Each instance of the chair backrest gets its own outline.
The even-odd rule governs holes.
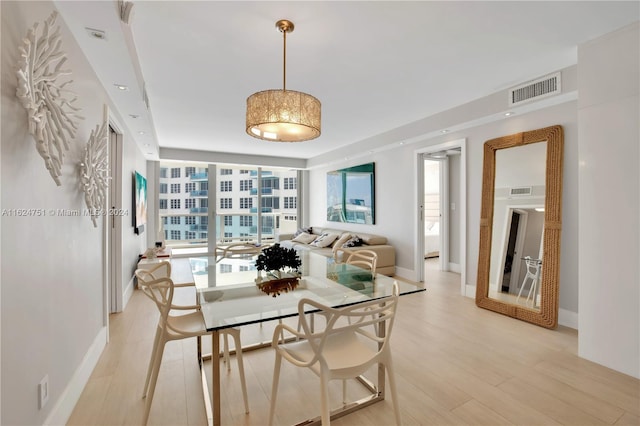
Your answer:
[[[158,278],[153,273],[157,272],[154,267],[153,269],[138,269],[134,272],[141,291],[155,303],[160,312],[160,321],[163,326],[166,322],[167,318],[172,307],[173,300],[174,286],[172,280],[167,276],[162,276]]]
[[[542,262],[536,259],[532,259],[529,255],[524,258],[525,259],[525,263],[527,267],[527,275],[529,275],[533,277],[537,277],[540,271],[541,263]]]
[[[367,250],[363,249],[352,252],[345,262],[348,264],[355,265],[363,268],[371,270],[375,277],[375,273],[377,265],[377,253],[371,250]]]
[[[339,334],[356,333],[362,336],[372,344],[377,346],[377,352],[373,353],[369,359],[363,360],[362,365],[374,359],[382,352],[388,350],[389,341],[393,327],[399,294],[398,283],[394,282],[392,295],[379,299],[373,300],[342,308],[332,308],[310,299],[301,299],[298,304],[299,318],[302,330],[314,353],[314,357],[304,364],[310,366],[322,358],[323,350],[327,339]],[[315,327],[317,331],[313,332],[305,313],[311,311],[318,311],[326,317],[326,325],[323,330],[318,330],[317,323]],[[384,332],[376,333],[380,324],[384,324]],[[339,321],[344,318],[347,321]],[[371,329],[376,330],[373,334]]]

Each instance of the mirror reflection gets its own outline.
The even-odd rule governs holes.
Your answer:
[[[546,158],[547,142],[543,141],[536,143],[496,150],[492,232],[488,297],[540,311],[541,292],[540,279],[542,273]]]

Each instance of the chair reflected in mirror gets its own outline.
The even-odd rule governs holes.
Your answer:
[[[525,305],[534,308],[537,304],[537,296],[541,271],[542,261],[539,259],[532,259],[529,255],[522,259],[524,260],[527,269],[525,277],[521,285],[516,301],[518,303],[528,280],[531,280],[530,285],[526,300],[525,301]]]

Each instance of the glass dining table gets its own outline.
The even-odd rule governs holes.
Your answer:
[[[304,298],[314,300],[328,306],[337,308],[391,296],[395,279],[377,273],[374,278],[371,272],[353,265],[336,263],[333,259],[308,251],[299,252],[302,264],[299,270],[301,274],[297,286],[275,295],[264,293],[255,282],[259,275],[254,266],[255,257],[248,256],[243,263],[235,259],[237,270],[216,262],[216,257],[202,257],[189,259],[206,328],[212,335],[212,354],[220,354],[220,331],[227,328],[244,326],[298,316],[298,302]],[[209,424],[220,425],[220,360],[214,356],[212,360],[211,393],[209,397],[206,373],[202,367],[202,379]],[[371,395],[332,412],[332,418],[336,418],[363,407],[384,399],[385,370],[379,365],[377,386],[362,377],[361,382],[371,390]],[[398,281],[400,296],[425,291],[423,283],[415,284]],[[319,418],[303,422],[305,424],[319,424]],[[269,346],[271,342],[253,346],[260,347]]]

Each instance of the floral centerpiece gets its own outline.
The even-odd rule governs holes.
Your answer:
[[[298,281],[300,276],[299,269],[301,265],[301,261],[295,249],[291,249],[283,247],[276,243],[273,246],[265,248],[258,256],[256,260],[255,265],[259,275],[256,279],[256,283],[262,291],[275,297],[282,292],[287,292],[294,289],[298,285]],[[263,278],[259,272],[266,271],[266,277]]]

